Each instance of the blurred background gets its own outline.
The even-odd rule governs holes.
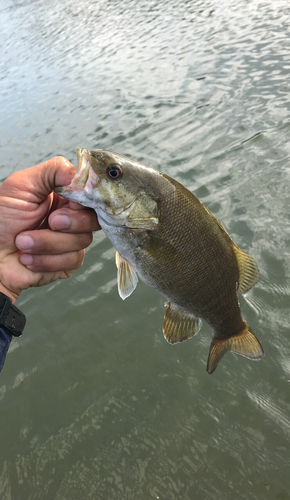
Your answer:
[[[211,336],[210,328],[205,324],[196,338],[172,347],[162,337],[164,298],[140,282],[134,294],[123,303],[117,293],[114,249],[100,231],[87,251],[84,265],[72,279],[22,293],[17,305],[28,316],[24,337],[13,340],[0,379],[0,500],[116,500],[185,500],[200,499],[289,500],[290,388],[289,301],[290,290],[289,145],[290,123],[290,42],[289,37],[290,9],[289,0],[242,0],[238,3],[227,0],[61,0],[1,0],[0,73],[1,178],[61,153],[76,164],[75,147],[104,148],[124,154],[165,172],[190,188],[222,223],[237,245],[257,259],[262,279],[240,302],[243,313],[265,349],[265,358],[257,364],[233,354],[226,355],[212,377],[205,372]]]

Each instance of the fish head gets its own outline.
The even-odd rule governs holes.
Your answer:
[[[153,169],[119,154],[100,149],[89,150],[77,147],[77,164],[76,173],[70,185],[55,189],[58,195],[96,210],[101,225],[102,219],[106,224],[118,226],[123,225],[129,227],[143,227],[150,228],[158,223],[158,206],[156,193],[154,189],[156,179],[161,173]]]

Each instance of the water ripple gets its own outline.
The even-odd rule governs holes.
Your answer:
[[[211,332],[205,323],[196,339],[172,348],[162,338],[163,298],[141,284],[124,304],[117,295],[114,249],[99,231],[86,254],[84,267],[70,280],[25,293],[19,304],[28,317],[25,335],[10,348],[0,387],[0,498],[35,499],[158,499],[174,500],[209,499],[269,500],[289,498],[289,362],[290,224],[289,211],[290,155],[289,0],[238,2],[207,0],[156,1],[130,0],[112,1],[42,0],[1,1],[1,45],[0,74],[1,178],[61,152],[75,163],[75,147],[99,147],[115,150],[158,168],[176,178],[196,193],[226,228],[237,244],[256,259],[262,279],[241,301],[242,312],[265,348],[265,359],[255,364],[233,354],[227,354],[212,378],[205,371]]]

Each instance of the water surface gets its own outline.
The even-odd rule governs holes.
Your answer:
[[[289,146],[290,124],[289,0],[243,0],[236,4],[226,0],[180,1],[106,0],[21,1],[2,0],[0,9],[2,22],[0,72],[1,179],[14,171],[32,166],[56,154],[63,154],[75,163],[76,146],[112,149],[164,171],[189,187],[212,211],[240,247],[257,260],[262,278],[256,287],[240,300],[243,313],[265,349],[265,358],[257,364],[229,353],[211,377],[205,371],[211,333],[206,323],[195,339],[172,347],[162,338],[163,298],[140,282],[133,295],[124,302],[117,295],[114,249],[100,231],[86,254],[85,264],[72,279],[22,294],[18,304],[28,317],[24,337],[13,341],[0,380],[0,498],[4,500],[90,500],[200,499],[289,500],[290,388],[289,304],[290,287]]]

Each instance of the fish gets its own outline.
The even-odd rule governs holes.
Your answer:
[[[263,356],[263,348],[247,322],[242,317],[237,292],[244,294],[259,281],[259,271],[255,260],[236,245],[219,222],[204,204],[187,188],[164,173],[117,153],[102,149],[90,149],[76,148],[77,164],[76,173],[70,184],[56,189],[57,193],[65,198],[95,210],[100,225],[116,250],[118,291],[121,298],[125,299],[133,293],[139,280],[159,291],[166,298],[163,335],[170,344],[186,341],[196,335],[201,327],[202,320],[208,323],[212,331],[212,336],[207,363],[207,372],[211,375],[226,352],[231,351],[252,360],[260,360]]]

